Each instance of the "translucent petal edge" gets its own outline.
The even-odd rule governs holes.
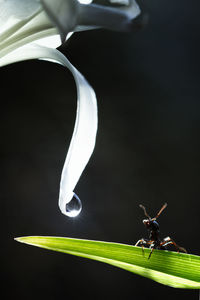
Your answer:
[[[69,69],[73,73],[77,88],[77,106],[76,119],[73,133],[62,172],[61,176],[59,196],[59,207],[62,213],[66,215],[66,204],[70,202],[74,194],[73,191],[77,183],[93,152],[95,145],[98,119],[97,116],[97,104],[95,92],[83,76],[69,61],[63,54],[56,49],[53,49],[36,45],[27,45],[9,53],[0,59],[0,66],[4,66],[16,62],[33,59],[42,59],[60,64]]]

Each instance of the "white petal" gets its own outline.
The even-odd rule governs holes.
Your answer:
[[[79,8],[80,3],[76,0],[41,0],[42,5],[48,16],[52,22],[58,29],[61,36],[62,42],[64,42],[66,37],[69,32],[73,31],[77,24],[77,19]]]
[[[140,13],[140,9],[135,0],[131,0],[124,2],[124,0],[118,0],[118,4],[119,3],[123,5],[120,7],[116,7],[94,4],[87,4],[93,1],[79,0],[40,0],[43,6],[43,7],[51,21],[57,28],[60,34],[62,42],[64,42],[66,37],[69,32],[74,31],[78,27],[86,30],[100,27],[113,30],[120,31],[131,31],[133,26],[133,21]]]
[[[129,5],[129,0],[109,0],[110,3],[117,4],[125,5]]]
[[[82,4],[91,4],[93,1],[94,0],[77,0]]]
[[[103,28],[118,31],[129,31],[133,30],[134,26],[134,20],[141,12],[139,7],[135,0],[129,0],[127,5],[127,3],[122,6],[118,7],[107,6],[95,4],[83,5],[85,4],[80,4],[78,18],[78,24],[81,25],[91,26],[95,25]],[[120,4],[123,1],[119,0]]]
[[[31,18],[35,13],[41,9],[41,4],[36,0],[0,0],[0,34],[14,26],[17,26],[17,24],[23,22],[23,21]]]
[[[55,38],[57,35],[57,44],[53,43],[53,46],[57,46],[61,44],[61,42],[58,37],[58,32],[56,28],[52,25],[49,19],[46,15],[44,11],[38,11],[32,18],[17,24],[16,26],[12,27],[7,31],[0,35],[0,58],[12,51],[20,47],[31,43],[36,40],[39,41],[40,39],[54,36]]]
[[[66,58],[66,57],[57,50],[38,46],[31,45],[33,46],[24,46],[10,53],[0,60],[0,66],[6,65],[14,62],[31,59],[42,59],[56,62],[68,68],[72,73],[76,82],[78,98],[77,99],[77,109],[76,120],[73,134],[63,169],[61,177],[59,199],[59,206],[63,214],[66,214],[66,204],[70,202],[73,196],[73,191],[94,149],[96,139],[97,125],[97,106],[95,93],[91,87],[85,79],[73,66]]]

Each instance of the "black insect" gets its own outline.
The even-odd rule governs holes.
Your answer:
[[[143,209],[145,216],[148,218],[143,220],[144,225],[145,225],[149,232],[149,239],[141,239],[134,245],[137,246],[141,246],[144,253],[144,247],[147,247],[151,249],[151,251],[148,258],[150,258],[154,249],[166,250],[166,246],[172,244],[179,253],[179,251],[183,252],[187,253],[187,252],[184,248],[179,246],[169,237],[163,238],[165,239],[160,239],[159,234],[159,225],[156,220],[160,215],[167,205],[167,203],[165,203],[161,208],[160,210],[154,218],[152,218],[148,215],[144,206],[142,205],[138,205]]]

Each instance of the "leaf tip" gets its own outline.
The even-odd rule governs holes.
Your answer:
[[[18,237],[14,238],[15,241],[23,243],[24,242],[23,238],[24,239],[23,237]]]
[[[24,236],[20,237],[17,237],[13,239],[18,242],[27,244],[31,244],[32,240],[30,236]]]

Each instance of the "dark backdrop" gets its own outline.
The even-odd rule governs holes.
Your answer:
[[[99,109],[99,127],[95,151],[76,189],[83,203],[83,210],[79,218],[71,219],[61,214],[57,204],[60,174],[72,133],[76,109],[76,88],[71,74],[62,67],[55,64],[39,61],[23,62],[5,67],[0,70],[1,78],[1,211],[1,291],[5,300],[15,297],[19,299],[78,299],[85,297],[92,299],[133,299],[137,298],[144,299],[198,299],[198,292],[174,289],[163,286],[128,272],[100,263],[19,244],[12,239],[17,236],[28,235],[53,235],[121,242],[133,244],[141,237],[145,237],[146,232],[142,223],[143,213],[138,206],[141,202],[147,207],[150,214],[154,215],[165,201],[169,203],[160,220],[162,236],[170,235],[191,253],[199,255],[200,245],[198,232],[199,226],[199,201],[200,197],[199,178],[200,163],[199,148],[200,118],[199,56],[200,50],[199,36],[200,22],[199,15],[200,5],[198,0],[165,0],[161,1],[149,0],[139,3],[149,15],[149,24],[141,32],[125,34],[100,30],[75,34],[62,50],[71,61],[86,77],[96,91]]]

